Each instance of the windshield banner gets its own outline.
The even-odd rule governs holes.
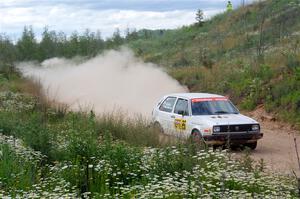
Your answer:
[[[212,101],[226,101],[229,99],[225,97],[212,97],[210,98],[196,98],[192,99],[192,100],[193,103],[197,102]]]

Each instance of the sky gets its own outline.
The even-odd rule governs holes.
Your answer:
[[[126,0],[128,1],[120,0],[0,0],[0,33],[4,33],[9,36],[12,40],[17,40],[20,36],[24,27],[31,24],[38,38],[46,25],[50,30],[62,31],[69,35],[75,31],[82,32],[86,29],[93,31],[100,30],[103,38],[109,38],[118,27],[124,33],[126,28],[133,29],[172,29],[195,23],[195,14],[198,8],[202,10],[206,19],[218,13],[225,11],[228,0]],[[241,5],[242,0],[232,0],[231,2],[235,8]],[[253,0],[243,0],[248,4]]]

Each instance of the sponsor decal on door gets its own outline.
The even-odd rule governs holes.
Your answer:
[[[175,119],[174,121],[175,129],[178,130],[186,130],[186,120],[184,119]]]

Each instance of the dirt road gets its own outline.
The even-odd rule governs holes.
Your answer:
[[[263,158],[266,165],[268,169],[279,172],[284,173],[290,173],[294,170],[299,176],[300,172],[296,154],[294,139],[295,137],[298,146],[299,154],[300,152],[300,132],[295,130],[290,126],[280,122],[272,121],[273,117],[269,115],[261,108],[254,111],[246,114],[258,120],[261,124],[262,132],[264,133],[264,137],[258,142],[258,146],[256,150],[251,153],[251,157],[256,160]]]
[[[300,152],[300,132],[294,129],[289,125],[285,123],[274,121],[275,119],[264,111],[263,107],[261,107],[252,112],[242,113],[255,119],[260,122],[262,131],[264,133],[264,137],[258,141],[258,145],[255,151],[251,151],[251,156],[254,160],[258,161],[263,159],[266,167],[269,171],[272,171],[287,174],[292,174],[293,170],[299,177],[300,175],[300,170],[298,164],[295,147],[294,138],[296,138],[299,154]],[[160,136],[161,142],[166,143],[170,143],[178,141],[170,136],[162,135],[164,136]],[[244,152],[237,150],[232,151],[238,158],[243,156]]]

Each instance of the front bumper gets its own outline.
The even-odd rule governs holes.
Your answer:
[[[240,144],[251,143],[255,142],[263,137],[263,133],[257,132],[238,132],[230,133],[232,132],[227,132],[225,133],[215,133],[211,135],[204,135],[203,138],[206,143],[214,145],[221,144],[219,145],[224,144],[229,142],[231,144]]]

